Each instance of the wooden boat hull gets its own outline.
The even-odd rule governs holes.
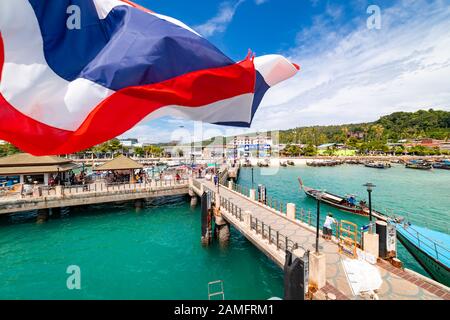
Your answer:
[[[366,167],[377,169],[385,169],[390,168],[390,165],[379,165],[365,164],[365,168]]]
[[[430,170],[434,167],[431,166],[427,167],[429,166],[425,166],[409,165],[408,164],[404,167],[411,169],[422,170]]]
[[[400,241],[411,254],[419,263],[430,275],[433,279],[447,286],[450,286],[450,271],[448,267],[447,267],[439,261],[432,257],[424,251],[419,248],[400,232],[397,229],[397,237]]]

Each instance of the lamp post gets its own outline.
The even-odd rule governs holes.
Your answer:
[[[251,167],[251,177],[252,185],[252,189],[254,189],[254,169],[255,168]]]
[[[363,185],[364,186],[367,188],[369,204],[369,221],[372,222],[372,207],[371,194],[374,187],[376,187],[377,186],[369,182]]]
[[[320,203],[322,198],[323,192],[321,191],[320,190],[316,197],[317,201],[317,211],[316,230],[316,238],[315,249],[316,253],[319,253],[319,237],[320,219]]]
[[[217,195],[221,194],[220,193],[219,184],[220,186],[219,176],[217,168],[217,161],[215,161],[215,174],[217,177]]]

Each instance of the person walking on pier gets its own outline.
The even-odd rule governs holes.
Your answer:
[[[332,236],[332,228],[333,224],[336,224],[336,221],[331,213],[328,213],[323,226],[323,238],[326,240],[331,240]]]
[[[218,182],[218,176],[216,173],[214,176],[214,185],[217,186]]]

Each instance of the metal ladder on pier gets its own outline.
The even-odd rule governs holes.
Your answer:
[[[216,280],[218,281],[213,281],[208,283],[208,300],[224,300],[224,296],[223,281],[221,280]],[[214,287],[218,287],[218,289],[217,291],[213,291]],[[214,299],[210,299],[214,297],[218,297]]]

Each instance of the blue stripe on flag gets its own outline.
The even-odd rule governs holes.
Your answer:
[[[63,0],[53,1],[29,0],[34,10],[39,23],[44,43],[44,52],[47,62],[56,74],[68,81],[72,81],[78,78],[85,78],[115,91],[130,86],[153,84],[191,72],[211,68],[224,67],[235,63],[205,39],[181,27],[133,7],[121,6],[114,8],[104,20],[99,19],[93,2],[84,0]],[[81,10],[81,29],[69,30],[65,25],[69,16],[66,12],[68,5],[78,5]]]

